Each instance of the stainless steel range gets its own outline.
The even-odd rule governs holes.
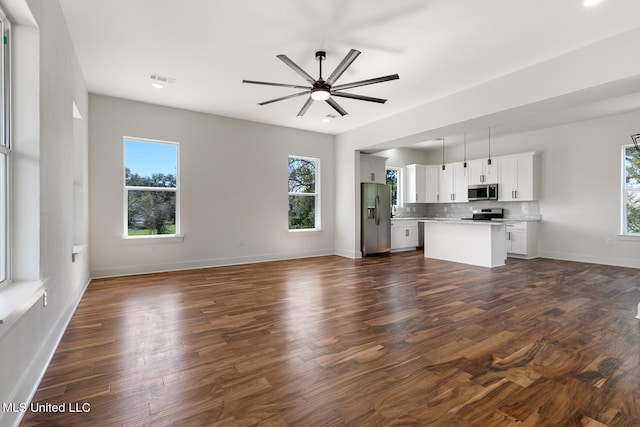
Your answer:
[[[461,218],[464,220],[483,220],[504,219],[504,208],[481,208],[479,209],[473,209],[471,218]]]

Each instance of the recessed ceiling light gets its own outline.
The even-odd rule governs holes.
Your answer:
[[[584,0],[583,5],[587,7],[590,7],[595,5],[601,2],[603,0]]]
[[[154,88],[158,89],[162,89],[163,87],[163,85],[159,83],[153,83],[150,85]]]
[[[324,117],[322,120],[322,122],[327,123],[331,122],[330,121],[330,118],[328,117]]]

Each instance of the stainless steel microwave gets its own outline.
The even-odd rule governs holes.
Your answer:
[[[498,200],[498,184],[483,184],[481,185],[472,185],[468,186],[468,201],[486,200]]]

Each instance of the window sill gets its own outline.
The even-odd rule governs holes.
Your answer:
[[[617,236],[617,240],[628,241],[633,241],[640,242],[640,235],[622,234],[618,234]]]
[[[182,243],[184,240],[184,235],[153,235],[151,236],[124,236],[122,241],[126,244],[146,244],[169,243]]]
[[[42,296],[46,294],[45,282],[38,280],[34,281],[24,281],[12,282],[0,289],[0,336],[4,335]]]
[[[312,229],[288,229],[288,232],[295,233],[303,233],[316,232],[320,232],[323,230],[316,228]]]

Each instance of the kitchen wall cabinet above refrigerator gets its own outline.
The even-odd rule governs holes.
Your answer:
[[[383,157],[369,155],[362,153],[360,155],[360,183],[367,183],[386,184],[386,162],[387,158]]]

